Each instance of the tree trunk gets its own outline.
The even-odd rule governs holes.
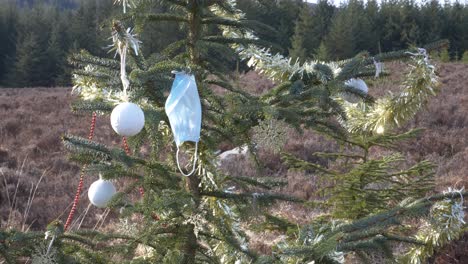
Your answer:
[[[201,18],[199,11],[199,5],[196,0],[190,0],[189,4],[191,8],[188,14],[188,24],[189,28],[188,37],[188,51],[191,63],[196,65],[200,65],[200,57],[199,52],[197,49],[197,43],[199,39],[200,35]],[[186,242],[183,249],[184,255],[183,264],[190,264],[195,263],[197,247],[197,239],[194,230],[195,226],[192,224],[187,225]],[[192,176],[186,177],[186,190],[192,194],[194,198],[195,204],[197,210],[200,203],[200,192],[199,188],[200,180],[197,174],[193,172]]]

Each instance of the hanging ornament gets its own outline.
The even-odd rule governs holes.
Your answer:
[[[128,91],[130,84],[126,71],[126,57],[129,46],[133,48],[136,55],[138,54],[139,45],[140,41],[136,39],[130,28],[125,31],[122,27],[121,23],[117,21],[118,22],[114,22],[112,38],[114,43],[114,47],[120,56],[120,77],[123,88],[123,93],[122,98],[125,102],[120,104],[112,110],[111,119],[111,124],[115,132],[122,136],[133,136],[139,133],[144,126],[144,113],[138,105],[128,102],[129,96],[127,91]]]
[[[46,258],[51,252],[52,246],[54,242],[57,237],[64,233],[65,230],[63,225],[61,221],[55,220],[48,224],[47,226],[47,230],[45,233],[45,240],[48,240],[49,237],[51,237],[51,241],[50,241],[46,251],[44,255]],[[34,261],[33,259],[33,263],[35,263]],[[56,254],[51,254],[54,255]]]
[[[118,105],[114,108],[111,114],[111,123],[112,127],[116,133],[122,136],[133,136],[139,133],[143,129],[145,120],[144,113],[138,105],[129,102],[125,102]]]
[[[91,185],[88,192],[88,197],[91,203],[95,206],[99,208],[103,208],[107,206],[108,203],[114,195],[116,193],[116,189],[111,181],[105,180],[100,177],[100,179],[91,184]]]
[[[375,74],[375,78],[378,78],[380,75],[384,70],[384,64],[381,62],[376,61],[374,57],[373,59],[373,62],[376,70]]]
[[[175,75],[175,79],[172,86],[170,94],[166,102],[165,107],[166,114],[167,114],[177,147],[177,164],[180,171],[184,176],[190,176],[195,171],[197,159],[198,142],[200,138],[201,122],[201,104],[194,75],[183,72],[173,72]],[[195,142],[195,149],[193,163],[193,167],[190,173],[186,174],[181,170],[179,159],[179,151],[182,144],[187,141]]]
[[[377,130],[375,130],[377,134],[382,134],[386,131],[385,130],[384,126],[380,125],[375,129]]]
[[[368,92],[368,87],[367,85],[362,79],[358,78],[352,78],[348,80],[345,83],[346,86],[349,86],[362,92],[363,93],[367,94]],[[361,98],[353,94],[347,93],[345,93],[342,98],[351,103],[355,103],[359,102],[360,99]]]

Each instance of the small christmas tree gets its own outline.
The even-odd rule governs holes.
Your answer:
[[[284,160],[292,169],[315,170],[334,182],[328,199],[325,203],[332,211],[332,218],[321,217],[294,233],[290,241],[278,245],[277,256],[283,263],[307,263],[314,260],[323,263],[342,263],[348,254],[353,253],[366,263],[377,263],[399,259],[408,263],[422,263],[438,247],[460,236],[464,228],[463,190],[450,190],[443,194],[419,199],[432,189],[433,164],[425,160],[406,169],[396,169],[395,165],[404,160],[399,153],[377,158],[370,156],[369,149],[377,147],[392,150],[397,142],[414,137],[421,131],[413,130],[402,133],[392,132],[392,128],[399,126],[414,116],[434,94],[438,84],[434,66],[429,61],[427,51],[447,46],[447,42],[441,41],[419,49],[387,53],[372,57],[361,54],[352,59],[334,63],[312,62],[290,64],[290,60],[279,55],[273,56],[263,50],[252,48],[245,52],[259,71],[282,84],[284,98],[299,81],[291,82],[299,75],[302,91],[322,88],[329,98],[343,110],[334,115],[343,129],[342,133],[324,133],[346,147],[342,153],[314,153],[318,156],[348,160],[335,170],[301,160],[287,153],[283,153]],[[374,99],[367,94],[367,85],[360,78],[377,78],[384,73],[382,61],[409,60],[410,71],[405,77],[401,93]],[[413,225],[414,238],[408,235],[408,229],[397,227],[409,219],[419,219],[424,227],[418,231]],[[410,245],[404,255],[394,256],[392,247],[396,242]],[[281,219],[275,218],[279,230],[289,229],[295,225]],[[288,98],[291,104],[296,103]]]
[[[396,149],[398,142],[416,137],[421,131],[416,129],[402,133],[392,132],[392,126],[402,125],[406,121],[413,117],[419,109],[425,105],[429,97],[434,95],[437,85],[437,78],[434,67],[430,63],[425,50],[422,49],[411,57],[409,65],[410,69],[404,79],[403,89],[401,93],[380,98],[376,101],[367,94],[368,88],[364,81],[352,79],[344,84],[354,89],[363,97],[359,100],[356,94],[352,95],[346,92],[340,97],[335,99],[343,106],[345,115],[339,120],[347,133],[334,138],[343,146],[340,153],[314,153],[319,157],[332,158],[337,165],[333,168],[326,168],[319,165],[300,160],[288,154],[283,155],[285,160],[292,168],[307,169],[315,169],[334,184],[324,188],[329,191],[330,198],[326,204],[333,208],[333,216],[340,218],[357,219],[388,208],[409,197],[422,197],[433,189],[433,165],[428,161],[422,161],[405,169],[403,163],[406,159],[401,153],[394,153],[378,156],[371,154],[374,149],[390,151]],[[350,63],[366,63],[366,58],[357,56]],[[382,64],[375,62],[375,67],[380,71]],[[382,72],[378,72],[369,79],[377,78]],[[379,55],[372,60],[380,60]]]
[[[462,56],[461,61],[464,63],[468,63],[468,51],[465,51]]]
[[[216,149],[223,141],[238,146],[248,145],[255,156],[250,132],[252,128],[263,126],[265,120],[279,120],[300,130],[311,129],[342,141],[364,142],[363,150],[375,144],[389,145],[403,136],[388,135],[375,138],[374,134],[408,119],[425,103],[433,84],[433,70],[422,51],[415,50],[383,54],[374,58],[378,61],[413,58],[416,73],[407,82],[407,95],[373,102],[357,79],[375,75],[377,65],[372,58],[360,55],[350,60],[326,63],[318,62],[294,63],[280,55],[274,55],[263,45],[269,45],[255,37],[254,30],[270,30],[267,26],[246,20],[231,0],[192,0],[140,1],[122,0],[125,12],[121,20],[113,22],[113,41],[120,60],[98,58],[84,51],[70,58],[75,67],[74,76],[75,90],[82,98],[72,106],[76,112],[106,115],[119,109],[112,125],[131,146],[124,150],[110,147],[88,139],[70,135],[63,136],[65,146],[73,153],[72,159],[85,165],[83,172],[89,175],[101,175],[99,192],[89,195],[94,204],[107,206],[119,212],[126,227],[122,230],[105,233],[93,230],[75,230],[70,227],[70,217],[64,226],[55,220],[48,226],[45,242],[42,233],[21,233],[10,230],[0,232],[0,253],[10,264],[23,257],[34,256],[37,260],[71,263],[305,263],[313,261],[324,263],[339,263],[347,252],[355,252],[365,259],[373,249],[390,255],[388,244],[393,241],[406,242],[420,246],[424,243],[401,233],[389,232],[400,220],[437,214],[442,219],[448,219],[450,234],[445,241],[452,238],[459,231],[462,211],[457,201],[463,193],[451,192],[418,200],[405,200],[389,211],[377,206],[355,216],[378,212],[352,222],[344,220],[317,222],[302,228],[295,239],[285,239],[270,256],[263,256],[250,248],[245,233],[252,202],[261,207],[279,200],[303,203],[303,200],[269,191],[283,182],[266,178],[249,178],[223,175],[217,167]],[[165,104],[172,82],[176,88],[182,71],[187,89],[196,85],[202,107],[202,128],[200,140],[195,143],[177,144],[177,148],[188,150],[188,172],[195,166],[194,173],[188,173],[176,157],[174,139],[178,140],[177,129],[166,113],[170,112]],[[160,21],[174,21],[187,37],[170,45],[162,53],[146,58],[140,51],[137,36],[123,25],[134,23],[136,29],[143,29],[145,23],[156,23]],[[249,60],[248,64],[279,84],[262,96],[254,96],[230,84],[228,76],[230,61],[237,56]],[[133,179],[109,201],[107,194],[114,192],[106,180]],[[132,117],[125,123],[126,112],[119,108],[125,104],[126,110],[141,118],[140,107],[144,113],[144,128],[137,134],[141,127]],[[291,228],[292,224],[270,215],[265,221]],[[366,103],[349,104],[340,99],[344,93],[351,96]],[[152,13],[153,5],[163,5],[169,13]],[[144,155],[137,152],[142,145],[149,146],[150,152]],[[131,193],[139,188],[141,197],[136,199]],[[130,216],[142,216],[141,220],[133,222]],[[176,81],[170,75],[176,70]],[[362,131],[361,141],[355,138]],[[224,90],[216,93],[214,86]],[[77,200],[80,195],[81,184],[78,189]],[[187,106],[194,102],[186,99]]]

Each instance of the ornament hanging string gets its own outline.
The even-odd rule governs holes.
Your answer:
[[[64,226],[64,231],[67,231],[72,221],[77,208],[78,203],[80,198],[83,187],[83,183],[86,166],[83,166],[80,173],[79,183],[77,188],[72,207],[68,216],[66,222]],[[89,135],[88,134],[88,139],[91,140],[93,139],[96,125],[96,123],[97,115],[95,111],[92,116],[92,118]]]
[[[120,23],[117,23],[114,27],[114,31],[112,37],[116,50],[120,57],[120,77],[122,82],[123,88],[123,96],[125,101],[128,101],[128,96],[127,91],[129,87],[130,83],[127,76],[126,71],[126,60],[128,48],[130,46],[132,47],[136,55],[138,56],[138,52],[139,46],[140,41],[136,38],[131,29],[123,30]]]
[[[129,86],[129,81],[126,74],[126,68],[125,70],[126,64],[127,46],[125,43],[121,49],[119,46],[120,51],[119,52],[121,60],[121,65],[120,63],[121,70],[120,68],[121,81],[122,81],[124,97],[127,98],[127,90]],[[122,45],[120,42],[119,45]]]
[[[53,235],[51,240],[47,248],[46,255],[49,255],[51,249],[54,242],[56,238],[56,235]],[[46,240],[47,238],[47,232],[46,234]]]

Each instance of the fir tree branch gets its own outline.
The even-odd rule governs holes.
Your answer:
[[[260,40],[261,39],[241,38],[234,38],[215,36],[207,36],[202,39],[203,41],[214,42],[224,44],[244,44],[242,45],[254,44],[262,46],[271,46],[272,44],[266,41]],[[281,51],[281,48],[276,46],[272,46],[276,49],[280,49]]]
[[[70,135],[64,135],[62,138],[64,146],[68,149],[75,152],[90,155],[100,161],[105,162],[109,162],[113,160],[121,162],[127,166],[130,167],[136,164],[146,165],[146,161],[137,158],[128,156],[123,150],[119,149],[108,149],[105,145],[101,144],[82,138]]]
[[[81,50],[80,53],[73,53],[69,58],[69,63],[75,66],[82,67],[84,67],[88,65],[94,65],[99,66],[113,70],[119,70],[120,68],[120,63],[117,61],[113,59],[107,59],[94,56],[84,50]]]
[[[360,159],[364,160],[365,158],[365,157],[361,155],[357,155],[342,153],[334,153],[318,152],[314,152],[313,155],[318,157],[339,158],[347,158],[356,159]]]
[[[395,235],[388,234],[386,233],[381,234],[390,241],[402,242],[417,245],[421,245],[423,246],[427,244],[424,242],[414,238],[406,237]]]
[[[261,193],[235,193],[219,191],[205,191],[200,193],[202,194],[200,195],[205,196],[214,197],[224,199],[246,199],[244,198],[252,199],[256,199],[259,201],[265,201],[278,200],[294,202],[300,203],[304,203],[305,201],[299,198],[285,195],[281,194]]]
[[[261,188],[265,189],[270,190],[276,187],[287,185],[287,182],[269,177],[267,178],[253,178],[249,177],[233,176],[226,176],[226,180],[232,181],[243,185],[246,183],[250,186],[260,187]]]
[[[70,233],[65,233],[67,234],[62,234],[59,239],[67,240],[71,240],[72,241],[77,242],[91,248],[91,249],[96,250],[97,244],[91,240],[79,235]]]
[[[72,103],[71,108],[72,112],[77,113],[91,113],[95,112],[104,113],[111,113],[114,107],[112,104],[106,102],[86,101],[77,101]]]
[[[290,228],[297,228],[297,224],[292,223],[288,221],[285,219],[277,217],[267,213],[264,214],[266,221],[263,225],[269,224],[267,225],[270,226],[276,226],[276,230],[280,230],[284,232],[285,232]]]
[[[282,155],[282,159],[285,164],[286,165],[291,168],[305,170],[309,170],[311,169],[320,171],[326,174],[335,175],[339,175],[339,173],[335,171],[327,169],[317,164],[312,163],[299,159],[288,153],[282,152],[281,155]]]
[[[273,28],[267,25],[254,20],[242,19],[241,20],[237,19],[225,18],[217,16],[213,16],[215,17],[208,17],[203,19],[201,23],[206,24],[221,26],[229,26],[242,30],[246,28],[248,28],[254,30],[259,30],[270,33],[276,32],[277,31]]]
[[[356,221],[350,224],[342,226],[336,230],[348,233],[354,232],[371,227],[384,227],[390,225],[398,224],[399,222],[398,218],[401,217],[408,218],[417,217],[422,215],[426,215],[431,206],[434,202],[442,200],[448,198],[454,199],[459,198],[460,194],[456,192],[451,193],[439,194],[417,200],[410,204],[406,206],[400,206],[383,213],[375,214]],[[464,197],[468,194],[468,191],[461,193]]]
[[[219,80],[207,80],[206,83],[209,84],[215,85],[232,92],[244,96],[245,98],[254,100],[254,97],[246,92],[239,89],[234,88],[230,83],[225,81]]]
[[[150,14],[146,15],[145,19],[150,22],[170,21],[180,22],[184,22],[187,23],[188,21],[188,19],[187,18],[176,14],[165,13],[162,13],[158,14]]]

